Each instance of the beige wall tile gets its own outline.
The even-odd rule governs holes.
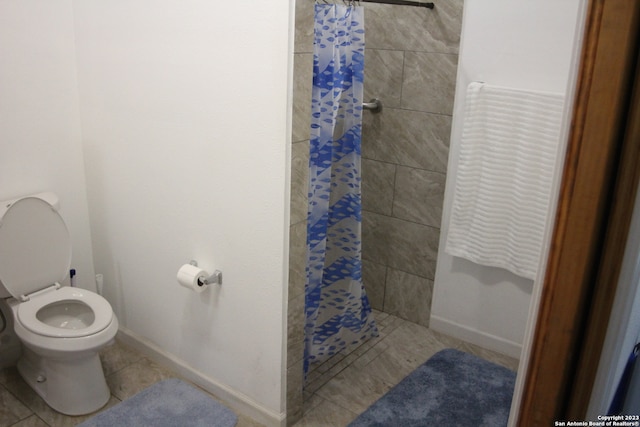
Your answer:
[[[395,269],[389,268],[387,273],[384,304],[384,311],[423,326],[429,326],[430,310],[432,298],[433,284],[432,280],[417,276]]]
[[[309,152],[309,140],[304,141],[292,144],[291,161],[291,183],[290,206],[290,223],[291,225],[306,221],[308,208]]]
[[[454,98],[458,56],[453,54],[414,52],[406,52],[404,64],[404,77],[402,87],[402,93],[401,108],[440,114],[452,115]]]
[[[378,310],[383,310],[385,289],[386,267],[383,265],[367,260],[363,260],[362,268],[363,280],[368,299],[372,308]]]
[[[434,227],[440,228],[446,176],[442,173],[407,167],[399,167],[396,176],[393,204],[393,216],[402,219]]]
[[[314,0],[297,0],[295,10],[295,22],[294,45],[294,53],[308,53],[313,52],[314,22]]]
[[[392,5],[374,4],[366,4],[365,9],[365,34],[367,47],[378,49],[433,51],[437,46],[429,32],[429,24],[433,19],[433,11],[425,8],[407,7],[401,7]]]
[[[449,136],[451,132],[451,117],[414,111],[402,110],[387,108],[380,114],[364,116],[362,154],[364,158],[445,173],[447,169],[447,164],[449,152]]]
[[[392,211],[395,176],[397,166],[393,164],[367,159],[362,159],[361,165],[362,183],[362,209],[391,216]]]
[[[438,229],[369,212],[364,212],[362,228],[363,232],[363,258],[426,278],[433,279],[435,271],[435,267],[438,245],[439,233]]]
[[[365,4],[365,18],[366,40],[368,48],[447,53],[457,53],[459,48],[463,0],[449,0],[445,2],[437,2],[435,9],[431,10],[425,8],[405,7],[377,4]]]
[[[381,113],[374,115],[365,115],[363,121],[363,131],[362,154],[364,158],[445,173],[448,159],[448,151],[452,117],[413,111],[388,108]]]
[[[290,229],[289,276],[289,287],[288,298],[290,300],[304,293],[305,289],[306,273],[306,221],[302,221],[291,226]]]
[[[432,48],[425,50],[430,52],[451,53],[458,53],[459,49],[464,0],[448,0],[443,2],[437,2],[436,6],[430,15],[431,20],[427,23],[428,27],[428,35],[429,41],[427,42]]]
[[[404,52],[393,50],[366,49],[365,56],[364,85],[364,100],[368,101],[373,98],[379,98],[383,103],[383,107],[400,107],[401,95],[402,91]]]
[[[289,366],[292,366],[303,359],[304,345],[304,332],[305,314],[304,309],[305,299],[305,295],[303,294],[289,301],[288,319],[287,362]]]
[[[303,370],[303,362],[301,358],[295,363],[289,366],[287,370],[287,425],[290,426],[292,425],[302,418],[303,412],[303,396],[302,392]]]
[[[292,143],[310,139],[311,107],[311,103],[313,80],[313,55],[310,53],[300,53],[294,55],[294,74],[293,91],[292,128]]]

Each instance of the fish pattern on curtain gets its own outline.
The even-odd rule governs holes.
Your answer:
[[[364,19],[362,7],[331,4],[315,4],[314,67],[310,151],[309,202],[307,230],[307,275],[305,291],[305,373],[311,363],[323,361],[343,350],[353,347],[378,333],[362,281],[361,242],[361,177],[360,173],[362,113],[364,69]]]

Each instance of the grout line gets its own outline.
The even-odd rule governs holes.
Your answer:
[[[372,211],[365,210],[363,211],[372,214],[374,214],[390,218],[396,220],[414,224],[440,231],[442,229],[439,227],[435,227],[431,225],[428,225],[414,221],[398,218],[391,215],[388,215]]]
[[[382,305],[383,309],[382,311],[384,312],[385,303],[386,299],[387,291],[387,279],[389,270],[389,266],[384,265],[385,272],[384,274],[383,293]],[[380,328],[379,330],[379,334],[381,332]],[[393,202],[392,204],[392,210],[393,208]],[[394,184],[395,186],[395,181]]]

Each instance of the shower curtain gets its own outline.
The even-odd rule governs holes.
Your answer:
[[[331,4],[315,4],[314,72],[310,153],[309,202],[307,229],[307,275],[305,291],[305,373],[311,363],[324,361],[333,355],[378,334],[362,281],[361,258],[361,199],[360,154],[363,90],[364,56],[364,24],[362,7]]]

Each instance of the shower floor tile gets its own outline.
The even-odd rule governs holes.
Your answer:
[[[303,418],[293,426],[330,426],[335,427],[346,426],[369,406],[410,373],[436,353],[445,348],[453,348],[470,353],[515,371],[518,367],[518,360],[445,335],[389,314],[373,310],[381,336],[362,344],[349,354],[339,353],[323,363],[311,365],[304,394]]]

